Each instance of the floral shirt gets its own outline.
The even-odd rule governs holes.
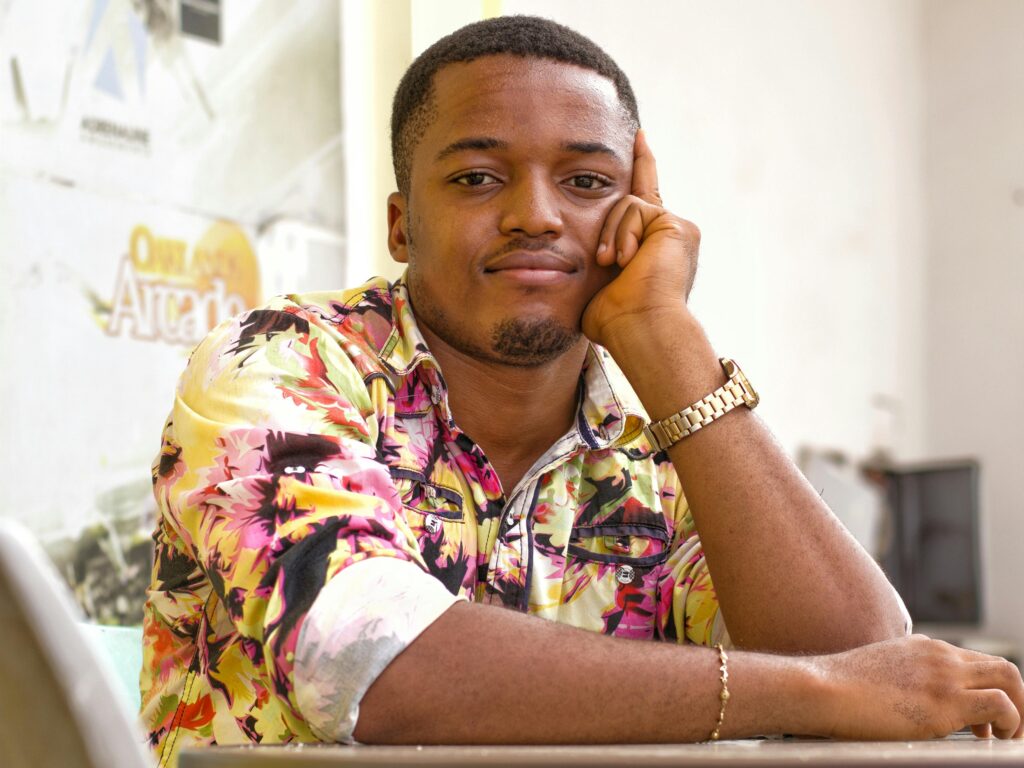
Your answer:
[[[161,765],[173,763],[182,744],[311,741],[350,735],[358,700],[380,669],[455,599],[491,603],[612,636],[711,644],[726,636],[702,551],[673,465],[664,452],[653,452],[642,433],[646,418],[624,377],[604,351],[591,346],[581,379],[575,424],[507,494],[485,455],[451,418],[444,379],[417,328],[404,284],[374,280],[353,291],[282,297],[223,324],[196,348],[182,376],[152,472],[159,513],[154,570],[145,612],[142,716]],[[370,646],[371,664],[337,662],[333,677],[311,680],[309,658],[323,658],[322,637],[337,636],[354,647],[366,639],[371,623],[397,611],[409,614],[386,651]],[[325,682],[354,692],[351,701],[332,702]],[[347,730],[324,726],[323,711],[348,720]],[[350,624],[334,633],[328,622],[343,620]],[[333,659],[361,659],[333,650]],[[402,590],[395,579],[422,586]]]

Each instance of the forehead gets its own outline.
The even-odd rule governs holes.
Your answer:
[[[518,142],[545,141],[560,135],[560,140],[599,141],[620,148],[632,147],[632,125],[611,80],[589,69],[551,60],[500,55],[486,57],[470,62],[446,65],[435,74],[432,91],[432,118],[420,144],[427,151],[464,136],[489,136]]]

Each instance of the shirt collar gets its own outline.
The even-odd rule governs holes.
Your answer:
[[[577,411],[576,428],[583,443],[594,450],[630,444],[641,435],[648,422],[646,413],[627,379],[605,350],[591,343],[588,349],[582,372],[582,399]],[[407,376],[422,364],[432,393],[431,399],[447,413],[447,393],[439,367],[419,329],[412,308],[404,275],[391,287],[393,328],[380,352],[381,362],[399,377]]]
[[[583,398],[577,414],[577,429],[583,442],[589,447],[596,449],[621,446],[632,442],[640,436],[648,421],[646,413],[625,376],[603,348],[590,344],[583,370]]]
[[[395,373],[401,376],[409,375],[422,361],[429,361],[435,370],[438,366],[421,333],[414,317],[404,274],[391,288],[393,328],[380,352],[381,362]]]

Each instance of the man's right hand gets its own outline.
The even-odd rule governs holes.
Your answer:
[[[706,740],[715,724],[721,690],[718,654],[710,648],[607,637],[492,606],[456,603],[417,638],[383,672],[363,697],[355,739],[365,743],[420,744],[567,744],[692,742]],[[879,642],[831,655],[791,656],[743,651],[729,652],[729,697],[721,734],[727,740],[776,733],[854,740],[914,740],[944,737],[969,724],[978,736],[1021,737],[1024,714],[1024,681],[1011,663],[917,635]]]
[[[956,647],[920,634],[865,646],[845,652],[808,659],[823,687],[824,699],[820,712],[824,727],[822,734],[834,738],[868,740],[889,739],[907,740],[942,737],[969,725],[978,737],[1019,738],[1024,734],[1024,683],[1019,669],[1009,661]]]

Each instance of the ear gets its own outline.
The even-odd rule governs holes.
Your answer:
[[[404,196],[396,191],[389,195],[387,200],[388,238],[388,247],[393,260],[399,263],[408,263],[409,257],[408,251],[407,220],[407,203]]]

